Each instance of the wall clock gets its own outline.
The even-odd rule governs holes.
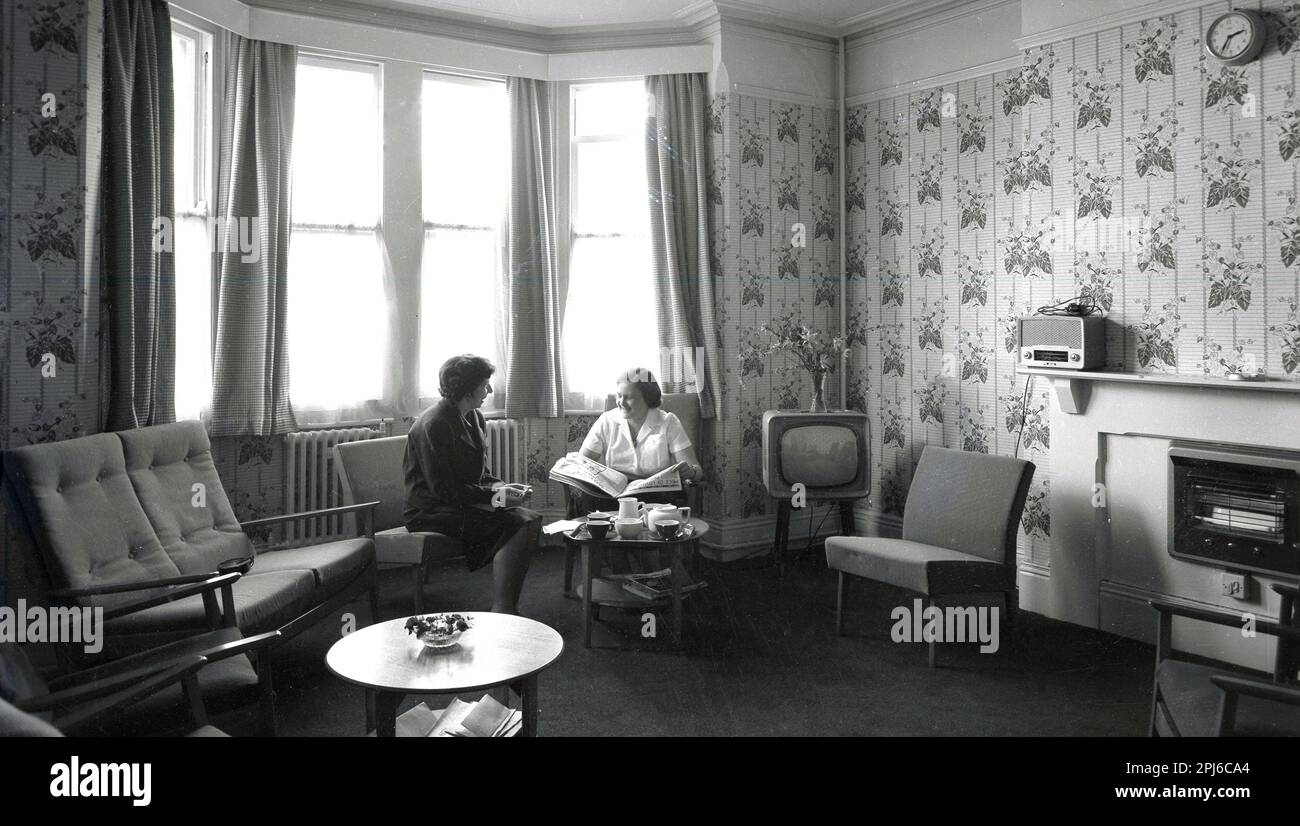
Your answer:
[[[1227,65],[1242,65],[1256,58],[1264,46],[1266,35],[1266,22],[1258,12],[1250,10],[1233,10],[1216,18],[1207,28],[1204,42],[1206,51],[1210,56]]]

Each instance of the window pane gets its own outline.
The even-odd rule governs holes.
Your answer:
[[[645,147],[635,140],[582,143],[577,144],[575,154],[573,231],[578,234],[644,233],[649,223],[645,168]]]
[[[175,412],[178,420],[199,418],[202,410],[210,404],[212,378],[211,369],[211,260],[209,235],[205,216],[177,218],[175,237],[176,299],[176,365]]]
[[[509,159],[507,98],[504,83],[473,81],[428,73],[424,81],[422,107],[422,200],[426,228],[421,277],[419,393],[426,398],[438,396],[438,370],[448,357],[469,352],[489,359],[499,367],[493,382],[494,389],[505,387],[497,334],[499,325],[494,286],[501,268],[501,232],[506,204]],[[498,409],[501,396],[496,392],[485,400],[484,409]]]
[[[443,230],[433,229],[426,232],[423,266],[423,285],[420,312],[420,395],[435,398],[438,394],[438,371],[446,359],[454,355],[470,353],[498,362],[494,285],[499,259],[496,232]],[[483,405],[490,410],[495,408],[495,392]],[[503,377],[499,372],[493,383],[495,390]]]
[[[174,106],[174,199],[177,212],[192,210],[197,199],[194,185],[195,179],[196,148],[194,144],[196,111],[198,103],[195,99],[196,79],[196,43],[192,38],[173,34],[172,43]]]
[[[648,100],[643,82],[602,83],[576,88],[574,95],[574,114],[575,134],[581,136],[624,134],[629,135],[640,135],[644,133],[646,117],[649,110]]]
[[[614,377],[621,371],[638,366],[659,370],[655,299],[650,269],[649,240],[642,238],[598,238],[577,239],[573,246],[570,271],[570,287],[565,317],[566,382],[570,392],[583,395],[589,404],[602,408],[605,395],[614,391]]]
[[[381,133],[382,122],[377,66],[341,63],[325,66],[309,61],[299,61],[297,72],[293,153],[293,223],[377,226],[380,217]]]
[[[470,82],[427,74],[422,103],[423,213],[425,222],[456,225],[499,226],[505,207],[508,166],[508,112],[504,83]]]
[[[299,230],[292,233],[289,254],[289,293],[288,336],[290,356],[290,385],[292,401],[296,407],[335,409],[349,407],[381,397],[387,327],[380,251],[375,233],[316,232]]]

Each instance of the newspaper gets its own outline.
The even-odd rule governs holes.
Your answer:
[[[679,462],[645,479],[631,480],[625,475],[578,453],[570,453],[557,461],[550,471],[550,478],[572,486],[597,497],[615,498],[650,493],[682,491],[679,470],[686,462]]]

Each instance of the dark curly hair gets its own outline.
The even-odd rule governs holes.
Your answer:
[[[439,373],[439,392],[444,399],[454,404],[470,394],[475,388],[494,374],[495,366],[485,358],[469,354],[450,357],[441,367]]]
[[[646,368],[636,367],[625,371],[618,376],[616,384],[628,383],[636,386],[640,389],[643,399],[649,408],[658,408],[662,402],[662,390],[653,373]]]

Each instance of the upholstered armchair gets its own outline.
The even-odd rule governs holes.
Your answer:
[[[828,567],[838,573],[836,632],[842,634],[851,578],[861,576],[922,594],[932,606],[938,599],[984,593],[1003,594],[1008,628],[1018,604],[1016,585],[1016,543],[1019,523],[1035,468],[1031,462],[1015,458],[962,451],[928,445],[923,449],[906,501],[901,538],[831,536],[824,543]],[[929,665],[936,666],[937,642],[929,642]]]
[[[411,565],[415,613],[423,613],[423,587],[433,562],[463,556],[463,547],[458,539],[434,532],[408,532],[403,517],[406,495],[403,460],[408,437],[399,436],[343,443],[334,446],[335,468],[341,483],[345,503],[375,502],[372,519],[376,564]]]
[[[1149,601],[1158,614],[1156,659],[1149,732],[1150,736],[1300,736],[1300,687],[1296,683],[1300,662],[1300,589],[1292,585],[1274,584],[1273,589],[1280,597],[1279,622],[1257,619],[1254,626],[1255,632],[1277,638],[1272,681],[1181,657],[1173,646],[1173,622],[1175,617],[1240,629],[1243,621],[1240,613],[1181,605],[1161,600]]]

